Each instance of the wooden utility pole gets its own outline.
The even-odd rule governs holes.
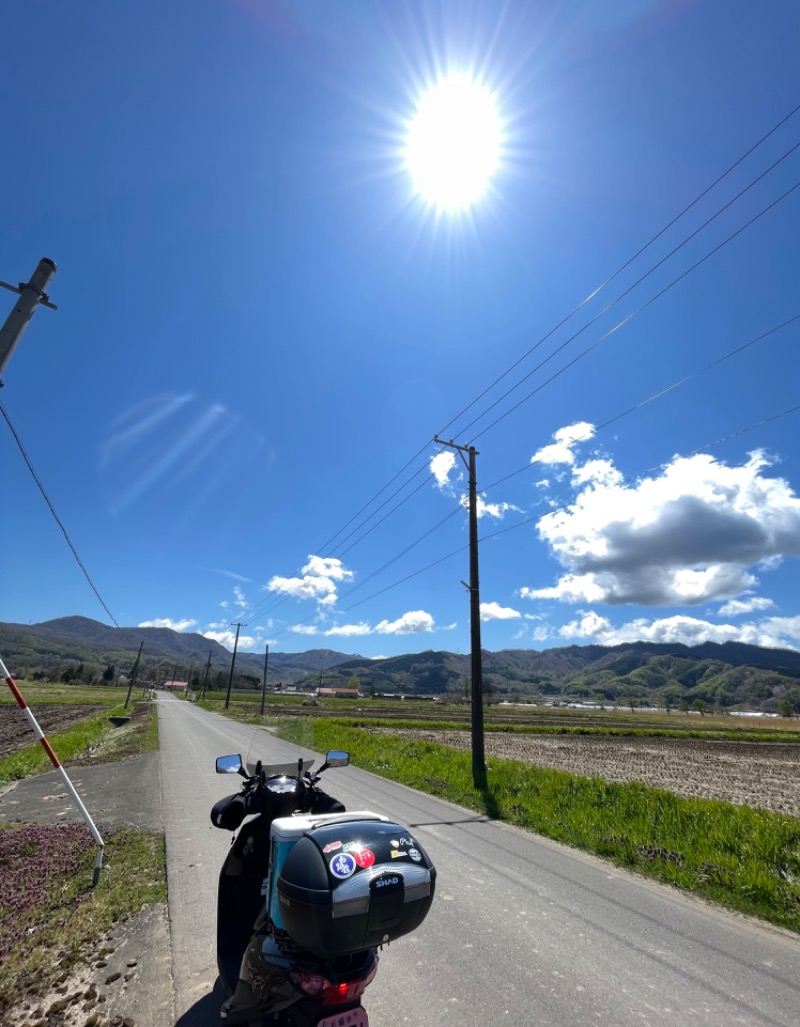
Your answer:
[[[269,646],[267,643],[265,650],[264,670],[262,688],[260,712],[260,717],[264,716],[267,676],[268,664]]]
[[[210,650],[209,652],[204,674],[201,698],[201,701],[205,699],[206,690],[210,668],[213,650]]]
[[[435,442],[458,451],[468,470],[469,480],[469,524],[470,580],[468,585],[462,582],[470,593],[471,656],[472,694],[471,698],[472,728],[472,764],[473,782],[476,788],[483,789],[487,785],[485,757],[483,702],[482,663],[480,624],[480,609],[477,504],[476,451],[474,447],[456,445],[453,440],[445,441],[434,436]],[[469,458],[463,457],[466,452]]]
[[[247,626],[246,624],[236,623],[236,633],[234,646],[231,663],[229,679],[226,699],[225,708],[229,708],[235,661],[238,644],[239,633],[242,626]]]
[[[140,658],[143,646],[143,640],[142,640],[133,669],[124,707],[127,709],[132,691],[136,680]]]

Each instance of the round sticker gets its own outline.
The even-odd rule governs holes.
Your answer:
[[[356,866],[356,862],[353,856],[349,853],[339,853],[329,863],[330,872],[336,877],[340,879],[345,879],[351,876],[355,872]]]
[[[408,854],[412,860],[416,862],[420,862],[422,858],[421,853],[415,848],[411,848],[408,850]]]
[[[375,856],[372,850],[364,848],[353,853],[353,857],[358,867],[364,869],[371,867],[375,862]]]

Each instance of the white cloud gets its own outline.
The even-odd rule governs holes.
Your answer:
[[[409,611],[393,622],[384,620],[375,626],[375,632],[383,634],[396,634],[401,635],[428,632],[432,631],[434,627],[434,618],[427,612],[420,610],[416,611]]]
[[[591,611],[581,613],[580,619],[571,622],[559,628],[559,635],[563,638],[594,638],[607,631],[611,630],[611,622]]]
[[[206,630],[202,633],[205,637],[216,641],[232,652],[236,639],[235,632],[229,630],[225,631]],[[247,651],[255,647],[260,644],[260,640],[252,636],[248,636],[240,634],[237,648],[243,651]]]
[[[437,485],[442,488],[450,484],[450,473],[454,466],[456,461],[456,455],[450,450],[443,450],[432,457],[429,464],[429,468],[436,480]]]
[[[590,440],[595,435],[595,426],[587,422],[578,422],[572,425],[560,429],[553,434],[554,443],[539,449],[531,458],[530,463],[541,463],[549,465],[562,464],[572,465],[576,462],[572,447],[578,442]]]
[[[282,593],[298,599],[315,599],[321,607],[332,607],[337,601],[337,583],[351,581],[354,576],[353,572],[345,568],[340,559],[310,555],[307,562],[301,569],[302,577],[289,577],[273,576],[264,588],[269,591]]]
[[[235,598],[234,602],[236,606],[243,610],[248,608],[249,605],[244,595],[243,590],[238,585],[233,588]]]
[[[540,535],[567,572],[552,587],[520,589],[522,597],[576,602],[633,603],[646,606],[692,605],[733,598],[751,590],[759,582],[750,569],[774,566],[777,557],[800,554],[800,501],[784,479],[768,477],[762,472],[771,464],[764,452],[753,452],[741,466],[728,466],[705,454],[684,458],[677,457],[657,475],[626,486],[608,461],[593,461],[573,470],[573,482],[579,490],[571,506],[545,514],[536,525]]]
[[[720,616],[736,616],[759,610],[765,610],[774,606],[773,600],[763,597],[751,597],[741,600],[732,600],[721,606],[718,612]]]
[[[496,602],[480,603],[480,617],[482,621],[514,619],[520,618],[521,614],[512,608],[502,607]]]
[[[372,633],[372,628],[367,624],[362,622],[357,624],[336,625],[324,631],[324,635],[329,636],[337,636],[348,637],[368,635]]]
[[[375,634],[394,634],[398,635],[419,633],[432,631],[435,625],[434,618],[425,611],[409,611],[396,620],[391,622],[384,620],[380,622],[373,627],[366,622],[361,622],[350,624],[336,624],[324,630],[314,625],[295,625],[291,629],[295,634],[349,637],[365,636]],[[454,623],[444,630],[455,627]]]
[[[788,618],[774,617],[742,625],[718,624],[704,619],[681,615],[651,620],[640,617],[614,627],[608,619],[592,611],[580,611],[578,618],[562,626],[558,631],[560,637],[566,639],[590,639],[601,645],[612,646],[634,641],[694,645],[707,641],[722,643],[729,641],[737,641],[768,648],[800,649],[800,616]]]
[[[476,509],[477,517],[489,516],[498,519],[502,519],[506,512],[510,510],[517,512],[522,512],[520,508],[512,504],[506,502],[494,503],[487,503],[479,494],[476,498]],[[468,499],[466,496],[462,501],[462,505],[468,506]]]
[[[141,627],[167,628],[179,632],[184,632],[192,628],[196,627],[198,623],[196,619],[188,619],[174,620],[170,618],[158,618],[148,621],[141,622],[136,626]]]

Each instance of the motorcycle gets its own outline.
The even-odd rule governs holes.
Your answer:
[[[416,929],[425,919],[433,899],[437,871],[410,830],[370,810],[347,812],[342,804],[319,789],[320,776],[327,768],[348,766],[349,753],[331,749],[317,773],[312,772],[314,760],[287,764],[243,763],[240,754],[217,758],[216,773],[243,776],[242,790],[217,802],[211,812],[213,826],[235,832],[219,878],[217,908],[217,967],[227,998],[219,1011],[223,1024],[273,1025],[277,1027],[369,1027],[369,1018],[360,1000],[378,969],[377,949]]]

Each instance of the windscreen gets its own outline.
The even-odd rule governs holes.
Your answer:
[[[260,727],[255,729],[245,760],[246,771],[251,775],[255,772],[256,763],[261,760],[262,768],[268,776],[298,776],[298,761],[280,762],[274,762],[274,754],[269,751],[274,748],[274,737],[271,732]],[[301,771],[309,770],[315,763],[313,759],[303,761]]]

